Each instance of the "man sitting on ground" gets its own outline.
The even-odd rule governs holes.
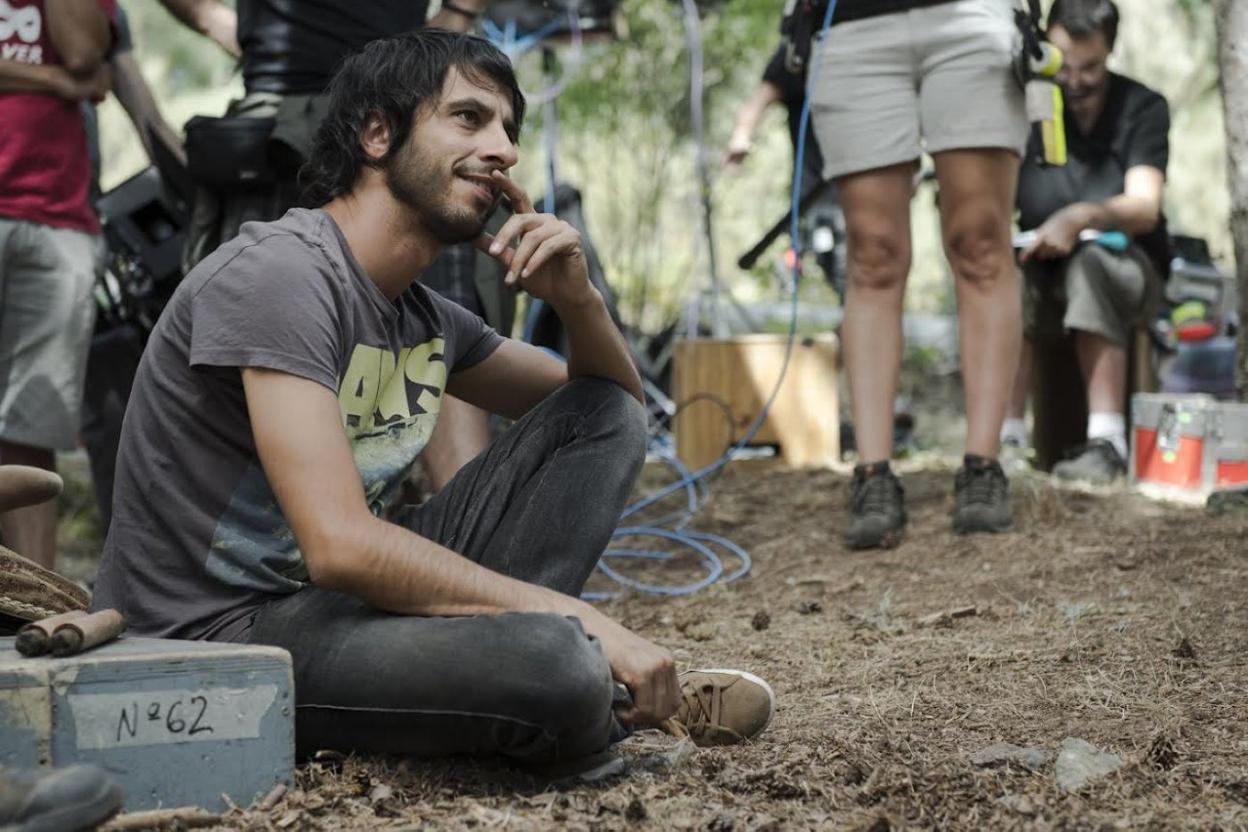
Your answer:
[[[123,430],[114,513],[93,602],[122,610],[138,634],[278,645],[294,656],[298,746],[412,754],[500,754],[527,761],[574,758],[598,752],[636,725],[655,725],[676,715],[699,741],[754,737],[770,719],[773,697],[764,682],[738,671],[675,672],[672,654],[620,626],[577,597],[608,541],[644,458],[645,424],[640,379],[600,296],[588,281],[579,235],[564,221],[538,213],[509,177],[525,105],[508,60],[485,40],[435,29],[370,43],[340,68],[305,176],[314,210],[294,209],[274,223],[252,223],[191,271],[166,308],[143,357]],[[474,316],[414,281],[445,245],[472,239],[508,266],[507,282],[553,305],[572,345],[566,365],[531,346],[500,337]],[[428,502],[382,515],[433,429],[444,392],[519,421]],[[517,213],[492,238],[481,230],[502,195]]]
[[[1135,326],[1154,313],[1169,262],[1167,228],[1161,209],[1168,150],[1169,113],[1164,97],[1133,80],[1108,71],[1105,65],[1117,35],[1118,11],[1112,0],[1056,0],[1048,17],[1048,37],[1065,55],[1058,78],[1067,102],[1064,114],[1068,161],[1063,167],[1042,164],[1037,128],[1021,171],[1018,192],[1021,228],[1037,230],[1034,241],[1020,254],[1024,265],[1028,345],[1033,344],[1049,318],[1072,334],[1088,401],[1087,444],[1078,456],[1054,466],[1055,477],[1106,484],[1125,472],[1127,452],[1124,418],[1128,340]],[[1003,436],[1006,441],[1025,439],[1022,423],[1027,383],[1027,350]],[[1088,230],[1120,230],[1132,239],[1127,249],[1119,253],[1094,242],[1080,242],[1080,234]]]

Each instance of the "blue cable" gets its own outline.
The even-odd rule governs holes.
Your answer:
[[[497,44],[504,53],[513,58],[531,49],[551,34],[558,30],[565,22],[563,18],[557,16],[535,31],[517,36],[516,23],[515,19],[509,19],[503,29],[487,18],[482,21],[483,32],[486,38]]]
[[[675,586],[648,584],[624,576],[607,563],[609,558],[637,558],[662,561],[674,559],[674,554],[642,549],[608,549],[598,563],[598,570],[619,584],[645,593],[672,596],[687,595],[701,590],[722,578],[725,583],[740,579],[752,570],[752,560],[744,549],[726,538],[703,532],[690,531],[683,528],[707,498],[705,479],[725,466],[737,451],[745,447],[761,428],[786,376],[796,338],[801,249],[799,213],[805,150],[808,136],[812,93],[822,50],[812,50],[795,152],[795,171],[791,194],[791,239],[794,255],[790,288],[791,300],[789,328],[784,357],[777,381],[761,410],[742,437],[714,462],[693,472],[665,448],[651,448],[676,469],[681,478],[649,496],[625,508],[620,517],[624,520],[681,490],[688,492],[688,508],[680,513],[674,529],[664,528],[657,519],[651,525],[619,527],[613,535],[613,539],[646,535],[673,541],[692,549],[700,555],[707,574],[690,584]],[[740,562],[738,568],[725,576],[722,560],[708,547],[708,543],[722,547],[732,553]],[[822,44],[830,28],[837,0],[830,0],[820,27],[818,44]],[[700,52],[696,43],[690,43],[691,67],[700,65]],[[582,594],[588,600],[602,600],[614,597],[615,593],[593,592]]]

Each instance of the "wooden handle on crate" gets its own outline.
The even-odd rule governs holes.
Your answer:
[[[51,639],[57,627],[76,619],[86,617],[87,613],[82,610],[73,610],[23,625],[18,631],[15,643],[15,647],[20,654],[27,657],[33,657],[43,655],[49,651]]]
[[[126,629],[125,619],[117,610],[106,609],[60,624],[54,632],[51,641],[51,653],[58,657],[76,654],[116,638]]]
[[[59,496],[63,488],[63,482],[60,476],[53,472],[34,467],[18,465],[1,465],[0,470],[0,512],[6,512],[13,509],[40,504]]]

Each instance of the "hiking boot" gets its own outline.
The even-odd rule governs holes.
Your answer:
[[[682,702],[673,719],[676,734],[685,733],[697,746],[730,745],[753,739],[767,727],[774,712],[774,694],[766,682],[750,673],[728,669],[689,670],[680,674]]]
[[[887,461],[855,466],[851,486],[850,524],[843,537],[845,545],[850,549],[891,548],[899,544],[907,518],[904,505],[904,488],[891,470]]]
[[[1079,481],[1097,485],[1109,485],[1119,478],[1125,476],[1127,467],[1126,462],[1111,441],[1104,439],[1095,439],[1090,441],[1071,458],[1055,464],[1051,470],[1055,478],[1067,481]]]
[[[994,533],[1006,531],[1012,526],[1012,516],[1009,503],[1008,480],[998,461],[990,458],[967,454],[955,478],[955,506],[953,514],[953,531],[958,534],[965,534],[981,532]]]
[[[116,813],[122,806],[122,793],[115,781],[104,770],[92,765],[76,765],[67,768],[33,771],[18,771],[11,769],[0,769],[0,829],[16,832],[76,832],[95,828]]]

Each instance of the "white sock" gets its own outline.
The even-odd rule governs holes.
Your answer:
[[[1111,443],[1124,460],[1127,459],[1128,453],[1125,432],[1125,421],[1122,413],[1114,412],[1091,412],[1089,416],[1087,426],[1087,436],[1088,440],[1104,439]]]
[[[1003,421],[999,437],[1002,443],[1007,443],[1016,445],[1019,447],[1026,447],[1027,443],[1027,429],[1024,419],[1018,418],[1008,417]]]

